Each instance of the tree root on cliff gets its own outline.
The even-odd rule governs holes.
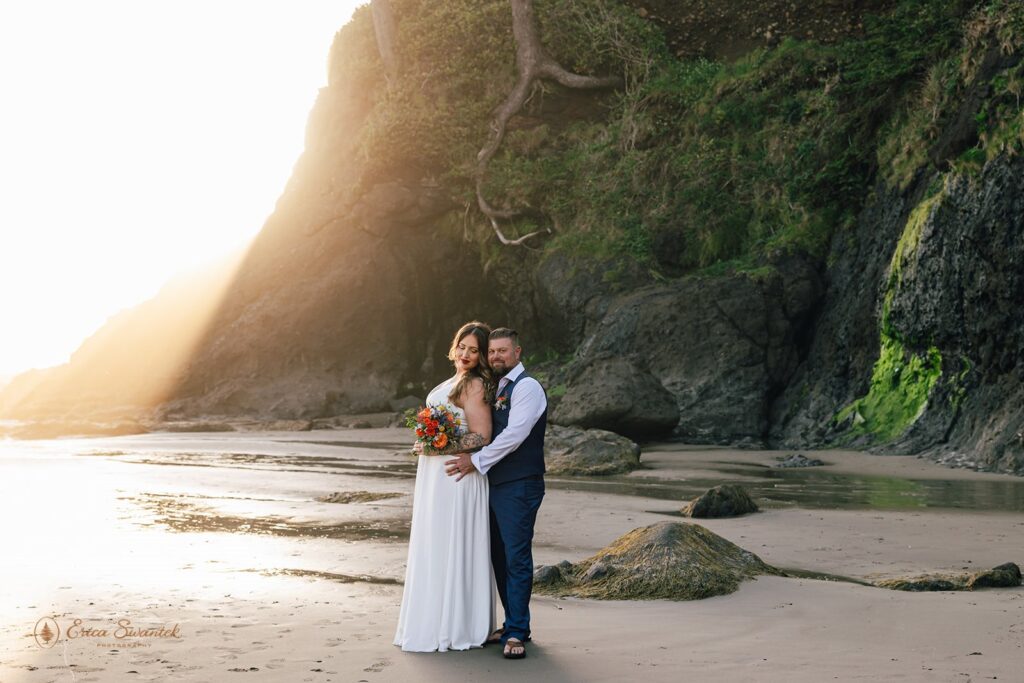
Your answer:
[[[490,221],[492,228],[502,244],[509,246],[523,245],[526,240],[543,232],[551,232],[550,228],[535,231],[514,239],[505,236],[499,225],[499,220],[509,220],[526,214],[526,210],[497,209],[490,204],[484,196],[482,187],[488,165],[503,141],[510,119],[522,109],[529,99],[536,83],[541,79],[552,80],[568,88],[579,89],[596,89],[620,86],[623,80],[615,76],[604,77],[586,76],[573,73],[564,68],[546,52],[540,38],[531,0],[509,0],[512,9],[513,35],[516,46],[517,81],[504,102],[497,108],[491,127],[491,137],[478,154],[475,175],[475,190],[479,209]]]

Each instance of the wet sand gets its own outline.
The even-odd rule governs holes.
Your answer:
[[[920,681],[1019,680],[1024,654],[1024,588],[917,594],[829,581],[768,577],[745,583],[732,595],[693,602],[606,602],[536,597],[532,603],[535,638],[526,661],[504,661],[497,647],[442,654],[404,654],[391,645],[401,595],[414,473],[413,461],[402,453],[404,429],[301,432],[152,434],[124,437],[0,443],[2,539],[0,621],[0,681],[474,681],[501,675],[549,681],[694,680],[897,680]],[[701,523],[776,566],[871,579],[929,572],[985,569],[1007,561],[1024,562],[1024,479],[945,468],[911,457],[818,451],[828,467],[784,471],[769,467],[781,453],[655,444],[645,449],[643,470],[610,479],[551,478],[538,522],[534,559],[540,564],[585,558],[630,529],[675,517],[682,499],[714,483],[742,482],[765,509],[747,517]],[[53,647],[40,647],[32,631],[49,615],[63,631]],[[152,634],[118,639],[112,633],[124,618]]]

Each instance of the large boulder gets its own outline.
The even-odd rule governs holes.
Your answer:
[[[555,475],[605,475],[625,473],[637,468],[640,462],[640,448],[636,443],[625,437],[611,432],[594,429],[587,430],[549,425],[545,437],[545,457],[547,473]]]
[[[655,599],[690,600],[732,593],[742,581],[760,574],[781,575],[780,571],[766,564],[754,554],[737,546],[700,525],[674,522],[663,522],[630,531],[593,556],[575,564],[564,562],[551,567],[540,567],[535,574],[535,592],[557,595],[620,600]]]
[[[674,396],[649,372],[627,359],[618,357],[605,357],[591,360],[570,380],[565,394],[552,415],[552,421],[561,425],[572,425],[588,428],[600,428],[635,437],[653,437],[671,432],[679,422],[679,410]]]
[[[733,484],[725,484],[710,489],[699,497],[684,505],[681,511],[685,516],[699,518],[713,518],[737,516],[758,511],[758,506],[749,494],[740,486]]]
[[[796,255],[777,259],[756,273],[741,273],[712,277],[689,277],[636,289],[610,300],[599,320],[587,327],[587,333],[577,352],[580,375],[593,366],[595,381],[612,386],[596,375],[612,366],[605,365],[587,366],[611,355],[631,361],[635,367],[646,369],[674,397],[680,416],[674,433],[692,442],[760,442],[768,432],[770,408],[776,396],[788,384],[799,363],[806,334],[823,287],[816,269],[806,260]],[[562,403],[569,403],[570,391],[582,391],[583,381],[573,380]],[[644,380],[634,379],[617,385],[629,387]],[[560,406],[554,420],[566,420]],[[625,397],[638,392],[631,388]]]

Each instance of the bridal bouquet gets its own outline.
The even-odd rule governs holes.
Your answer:
[[[460,419],[456,417],[450,407],[446,404],[439,406],[432,406],[424,407],[414,414],[411,410],[406,418],[406,425],[414,430],[416,440],[424,444],[424,447],[438,451],[442,450],[453,440],[463,434],[463,426]]]

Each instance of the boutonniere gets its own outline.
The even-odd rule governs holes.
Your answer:
[[[508,407],[508,395],[503,395],[496,398],[495,403],[495,409],[499,411],[506,410]]]

